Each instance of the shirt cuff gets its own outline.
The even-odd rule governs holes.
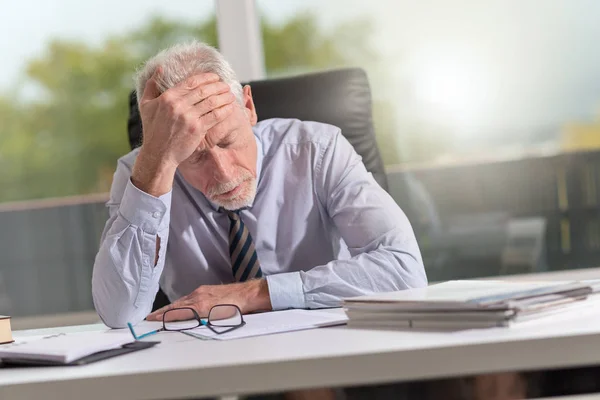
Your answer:
[[[131,224],[141,228],[142,230],[151,234],[155,234],[166,227],[170,220],[169,216],[171,203],[171,191],[157,198],[140,190],[129,180],[124,192],[119,209],[120,214]]]
[[[306,308],[305,303],[303,285],[299,272],[291,272],[289,273],[285,273],[270,275],[266,276],[270,297],[271,303],[273,310],[281,310],[291,308],[297,308],[301,309]]]

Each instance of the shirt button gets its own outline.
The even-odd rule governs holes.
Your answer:
[[[160,216],[160,212],[155,212],[152,214],[153,218],[158,219]]]

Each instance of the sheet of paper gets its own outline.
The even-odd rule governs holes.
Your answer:
[[[310,310],[301,310],[297,309],[256,314],[246,315],[244,317],[246,324],[239,328],[230,332],[222,334],[216,334],[204,326],[186,332],[202,339],[228,340],[295,331],[330,326],[346,324],[348,319],[342,309]],[[218,330],[222,328],[215,328]]]
[[[446,302],[461,304],[466,304],[472,299],[487,296],[500,295],[508,292],[512,292],[538,289],[546,287],[552,287],[565,284],[568,282],[518,282],[498,281],[488,280],[484,281],[468,280],[456,280],[433,285],[423,288],[412,289],[371,295],[345,299],[347,304],[352,306],[356,303],[405,302],[415,302],[423,304],[429,303]]]
[[[39,360],[48,360],[67,363],[85,356],[104,350],[114,349],[126,343],[132,342],[133,338],[129,332],[124,332],[113,331],[109,332],[87,332],[67,334],[60,333],[44,336],[40,338],[36,337],[24,338],[16,340],[15,343],[0,347],[0,358],[21,358]]]

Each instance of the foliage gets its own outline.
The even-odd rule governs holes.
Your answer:
[[[137,29],[120,36],[108,37],[99,47],[78,41],[57,39],[48,42],[45,52],[27,63],[24,80],[28,89],[0,94],[0,188],[0,202],[46,197],[54,197],[108,191],[117,158],[129,151],[126,132],[126,123],[128,111],[128,95],[133,86],[131,75],[141,62],[167,46],[191,38],[195,38],[216,46],[216,19],[212,17],[198,24],[181,23],[156,17]],[[262,24],[266,65],[269,76],[344,66],[374,64],[378,62],[369,45],[369,24],[365,22],[344,24],[326,32],[318,24],[312,14],[301,14],[279,25],[263,19]],[[391,105],[380,104],[383,113],[376,111],[376,127],[387,130],[379,137],[389,141],[393,138],[389,131],[393,125]],[[395,156],[388,151],[385,155],[388,161]],[[387,149],[391,147],[380,140],[380,146]]]

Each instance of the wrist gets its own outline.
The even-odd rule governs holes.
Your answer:
[[[140,151],[133,167],[131,179],[132,183],[139,189],[153,196],[158,197],[163,195],[171,191],[175,173],[177,166],[172,163],[161,158],[153,155],[148,152],[142,147]]]
[[[271,311],[272,307],[270,297],[267,280],[263,278],[249,281],[246,283],[247,287],[246,297],[247,303],[245,312],[266,311]]]

